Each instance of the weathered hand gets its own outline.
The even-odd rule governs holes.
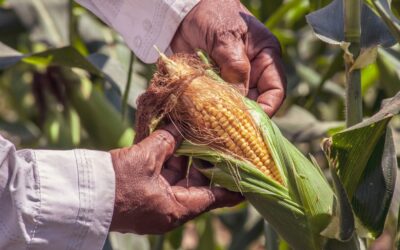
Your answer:
[[[141,142],[129,148],[120,149],[111,151],[112,159],[116,176],[116,197],[113,217],[110,230],[122,232],[131,232],[139,234],[159,234],[164,233],[178,226],[202,213],[214,208],[237,205],[243,199],[240,194],[231,192],[218,187],[210,188],[208,180],[192,167],[186,179],[186,172],[187,162],[185,158],[171,157],[179,140],[176,131],[171,127],[166,128],[169,132],[162,130],[156,131]]]
[[[267,114],[271,116],[275,113],[282,103],[285,96],[285,79],[282,64],[280,60],[280,44],[273,34],[260,22],[237,0],[201,0],[184,19],[175,35],[171,45],[173,52],[182,52],[191,53],[196,49],[201,49],[207,52],[218,65],[222,76],[226,81],[236,84],[240,83],[244,94],[250,98],[258,101]]]

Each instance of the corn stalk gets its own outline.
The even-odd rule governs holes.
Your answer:
[[[360,69],[352,69],[353,64],[355,59],[360,55],[361,21],[362,0],[343,0],[344,16],[344,28],[345,42],[349,43],[350,45],[349,49],[350,55],[346,54],[345,57],[346,79],[346,122],[347,128],[362,121],[363,114],[362,109],[361,79],[361,73]]]

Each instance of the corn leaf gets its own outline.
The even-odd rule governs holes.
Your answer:
[[[378,52],[377,65],[379,69],[380,74],[379,75],[381,85],[385,92],[387,96],[392,96],[396,94],[400,89],[400,52],[392,49],[388,49],[380,48]]]
[[[68,29],[65,29],[68,25],[69,18],[68,13],[68,8],[69,0],[9,0],[8,2],[15,11],[25,27],[30,31],[30,39],[35,42],[43,42],[54,47],[67,46],[69,39]]]
[[[48,66],[52,65],[57,66],[74,67],[79,68],[100,76],[104,74],[100,71],[90,62],[81,54],[74,48],[70,46],[63,47],[54,49],[50,49],[42,52],[30,54],[22,54],[14,49],[7,46],[0,42],[0,69],[4,69],[12,66],[21,61],[30,64],[38,66]]]
[[[400,20],[395,16],[394,12],[391,8],[390,5],[390,1],[386,0],[372,0],[372,4],[375,9],[379,15],[385,23],[390,30],[392,34],[396,37],[397,40],[400,44]]]
[[[70,46],[63,47],[54,49],[50,49],[43,52],[27,55],[25,55],[23,59],[22,57],[22,61],[35,65],[43,66],[54,65],[58,66],[75,67],[83,69],[93,74],[102,75],[102,73],[93,65],[79,52],[74,48]]]
[[[104,54],[97,53],[91,55],[87,57],[88,61],[92,63],[93,65],[105,75],[105,79],[118,89],[121,94],[125,91],[127,83],[128,74],[128,70],[124,67],[120,61]],[[132,107],[136,108],[136,102],[138,97],[144,92],[147,87],[147,80],[142,76],[136,72],[132,72],[131,77],[131,82],[133,83],[129,91],[128,96],[128,104]],[[137,60],[134,61],[133,67],[135,70],[141,66]]]
[[[349,249],[358,250],[366,250],[366,248],[361,240],[357,237],[353,237],[350,241],[344,242],[339,241],[330,239],[330,240],[327,241],[323,249],[326,250],[351,250]]]
[[[219,248],[216,242],[215,237],[215,233],[212,224],[212,214],[208,214],[204,215],[200,218],[196,220],[196,224],[197,232],[198,230],[200,236],[198,246],[197,244],[196,250],[207,250],[212,249],[219,250]]]
[[[343,0],[334,0],[331,4],[321,9],[311,13],[306,17],[309,25],[310,25],[317,37],[327,43],[339,45],[344,41],[344,29],[343,6]],[[365,4],[363,4],[361,22],[361,48],[368,48],[380,45],[385,47],[389,47],[394,45],[396,41],[383,21]]]
[[[344,122],[338,121],[321,121],[317,119],[314,115],[305,109],[296,105],[292,105],[287,111],[284,116],[280,117],[274,117],[273,120],[281,130],[284,135],[287,139],[293,143],[298,143],[307,142],[325,137],[326,137],[329,130],[344,126]]]
[[[66,82],[67,94],[72,105],[77,112],[81,120],[83,126],[91,137],[97,148],[108,150],[113,148],[130,146],[132,144],[135,132],[127,123],[122,122],[121,116],[102,94],[100,90],[93,87],[93,85],[88,80],[81,76],[80,77],[69,69],[64,68],[60,68],[57,73],[61,80]]]
[[[17,63],[20,61],[23,55],[17,51],[4,44],[0,42],[0,69],[4,69]]]
[[[369,229],[373,237],[379,236],[382,232],[384,224],[393,194],[396,175],[396,169],[397,163],[393,139],[390,130],[386,127],[392,116],[400,112],[400,92],[394,98],[387,102],[381,110],[377,114],[361,123],[340,133],[335,134],[325,145],[325,150],[329,157],[331,163],[337,167],[338,174],[346,190],[348,196],[351,201],[355,213],[365,227]]]
[[[346,191],[338,175],[337,175],[335,167],[331,163],[330,168],[330,172],[332,176],[332,180],[338,202],[334,202],[334,216],[329,224],[321,234],[329,238],[334,238],[340,241],[349,241],[354,235],[355,226],[355,222],[353,213],[349,199],[348,199]]]

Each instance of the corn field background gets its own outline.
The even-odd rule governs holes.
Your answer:
[[[90,13],[72,1],[64,0],[0,0],[0,133],[21,148],[71,149],[76,147],[104,150],[131,145],[133,140],[136,102],[137,97],[144,92],[155,69],[154,65],[145,65],[130,51],[119,36]],[[326,0],[243,0],[243,4],[278,37],[282,45],[284,65],[288,82],[286,99],[281,109],[273,119],[288,140],[295,144],[305,155],[313,155],[325,174],[330,178],[329,165],[321,145],[323,140],[346,128],[346,63],[341,46],[321,41],[316,35],[334,38],[334,34],[323,28],[335,25],[314,12],[333,2]],[[290,248],[248,203],[244,203],[236,207],[210,212],[163,236],[145,236],[111,233],[103,249],[199,249],[256,249],[281,250]],[[377,19],[389,32],[393,41],[390,48],[378,47],[371,52],[364,53],[361,61],[370,63],[360,65],[363,117],[370,117],[379,112],[390,97],[400,97],[400,0],[365,0],[365,4],[375,11]],[[376,241],[366,240],[369,249],[392,249],[399,240],[398,225],[399,218],[400,188],[397,184],[384,226],[383,232]],[[400,157],[400,116],[392,117],[389,125],[394,144],[393,153],[399,167]],[[371,34],[380,34],[369,22]],[[358,157],[371,157],[360,149]],[[59,76],[61,70],[68,72],[68,77]],[[379,157],[388,152],[382,149]]]

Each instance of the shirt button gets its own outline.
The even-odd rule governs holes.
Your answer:
[[[134,39],[134,43],[135,47],[140,47],[142,42],[141,38],[138,36],[137,35]]]
[[[152,27],[152,24],[150,20],[149,19],[145,19],[143,22],[143,27],[145,31],[149,31]]]

